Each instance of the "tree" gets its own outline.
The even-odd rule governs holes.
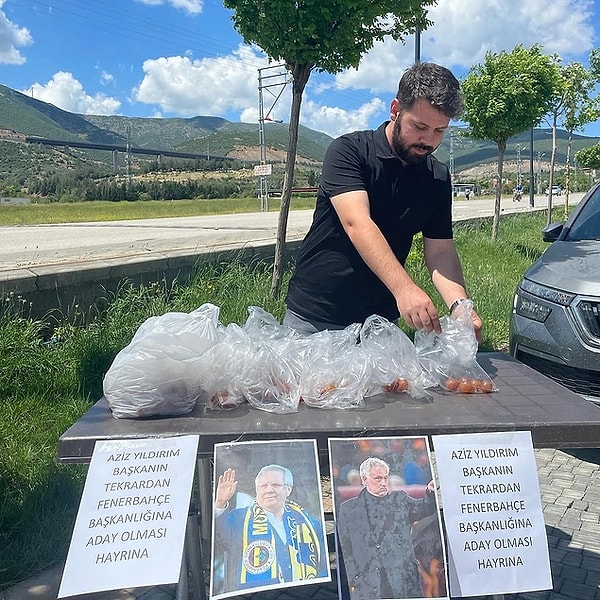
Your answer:
[[[508,139],[521,133],[536,125],[550,109],[556,92],[558,75],[557,66],[549,56],[543,55],[540,46],[535,45],[528,49],[518,45],[511,52],[487,53],[483,65],[476,65],[471,68],[462,85],[465,103],[465,110],[463,118],[470,126],[466,136],[479,140],[492,140],[498,145],[498,176],[492,232],[492,239],[497,239],[499,224],[502,189],[504,156]]]
[[[374,44],[388,36],[402,42],[405,35],[427,27],[430,23],[426,17],[426,7],[435,4],[436,0],[305,0],[224,0],[224,6],[235,11],[233,17],[234,26],[247,43],[256,44],[273,60],[284,62],[292,77],[292,100],[289,125],[289,137],[276,244],[272,288],[272,296],[278,295],[282,275],[287,225],[293,182],[302,96],[312,70],[337,73],[347,68],[358,67],[361,58]]]
[[[596,121],[600,116],[600,105],[598,96],[593,96],[595,87],[599,80],[600,72],[596,75],[592,69],[588,70],[580,63],[571,63],[561,68],[561,78],[564,83],[564,90],[562,102],[564,108],[563,119],[563,126],[568,134],[568,139],[566,165],[564,219],[568,214],[569,206],[570,172],[573,132],[582,128],[588,123]],[[590,61],[593,65],[593,53]]]
[[[600,169],[600,142],[593,146],[579,151],[575,154],[576,161],[586,168],[595,169]],[[590,72],[593,83],[600,83],[600,49],[593,49],[590,54]],[[597,96],[593,101],[592,105],[590,109],[590,113],[585,116],[586,120],[581,123],[583,124],[595,121],[599,117],[600,109],[600,101]]]
[[[577,162],[585,168],[596,169],[600,169],[600,142],[590,147],[581,150],[576,153],[576,158]]]

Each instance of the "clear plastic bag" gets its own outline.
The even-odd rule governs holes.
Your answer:
[[[221,339],[204,355],[200,370],[200,377],[203,387],[209,395],[208,408],[220,410],[235,408],[246,401],[254,407],[264,411],[284,414],[298,411],[300,397],[298,381],[291,367],[283,357],[277,355],[271,346],[267,335],[263,341],[260,335],[251,336],[247,329],[234,324],[230,324],[222,329]]]
[[[202,388],[208,395],[208,408],[226,410],[235,408],[245,401],[242,389],[242,384],[253,353],[251,340],[244,330],[234,322],[230,324],[219,328],[219,340],[204,355],[197,372]]]
[[[300,397],[299,378],[301,367],[300,357],[297,352],[301,347],[294,342],[299,342],[299,336],[290,328],[281,324],[272,314],[257,306],[248,307],[249,316],[243,327],[254,345],[253,358],[249,361],[242,387],[244,396],[251,405],[261,410],[282,414],[298,411]]]
[[[247,401],[254,407],[264,411],[282,414],[297,412],[300,400],[300,390],[299,383],[291,367],[284,356],[280,356],[267,344],[256,348],[250,368],[246,371],[245,380],[242,385],[243,394]]]
[[[412,396],[418,398],[425,397],[429,395],[425,390],[427,380],[423,377],[424,373],[418,359],[415,347],[410,339],[397,325],[378,315],[371,315],[364,323],[360,332],[360,344],[369,362],[367,390],[364,395],[369,396],[381,393],[394,393],[407,392]]]
[[[472,315],[473,306],[472,301],[466,300],[455,309],[452,317],[446,315],[440,318],[442,330],[441,334],[419,330],[415,334],[415,347],[419,361],[434,383],[449,391],[469,394],[474,393],[487,393],[497,390],[491,378],[477,362],[476,357],[478,346],[473,326]]]
[[[292,369],[297,383],[299,383],[302,370],[302,362],[305,350],[308,346],[308,337],[300,335],[293,329],[282,324],[271,314],[259,307],[249,306],[249,317],[244,325],[244,329],[255,343],[262,346],[266,345]]]
[[[335,408],[344,409],[364,406],[364,397],[368,381],[368,360],[358,342],[359,324],[353,324],[342,330],[325,330],[309,336],[307,346],[304,353],[300,385],[301,398],[308,406],[318,408]]]
[[[132,418],[186,414],[193,409],[200,394],[200,383],[197,376],[197,365],[204,353],[218,341],[217,331],[219,308],[211,304],[205,304],[190,313],[169,312],[161,316],[149,318],[140,326],[129,344],[118,353],[103,379],[103,391],[115,418]]]

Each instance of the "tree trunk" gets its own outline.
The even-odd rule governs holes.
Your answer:
[[[496,192],[492,230],[492,240],[496,240],[498,236],[501,207],[502,190],[503,182],[503,163],[506,146],[506,141],[501,142],[497,142],[498,148],[498,180],[496,188]]]
[[[564,220],[566,221],[569,211],[569,202],[571,170],[571,164],[570,166],[572,149],[573,134],[572,130],[568,130],[568,139],[566,161],[566,171],[564,191],[565,196],[564,209]]]
[[[298,137],[300,112],[303,92],[310,76],[313,65],[306,63],[293,65],[291,69],[292,73],[292,103],[290,115],[288,147],[282,192],[276,241],[271,290],[271,297],[276,298],[279,294],[284,265],[287,225],[293,184]]]
[[[552,127],[552,147],[549,178],[548,189],[547,226],[552,222],[552,205],[553,195],[552,191],[554,179],[554,171],[555,167],[557,143],[556,140],[557,116],[554,112]]]

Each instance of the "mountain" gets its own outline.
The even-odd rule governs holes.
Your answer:
[[[170,118],[166,119],[154,118],[143,118],[116,116],[106,116],[86,115],[82,117],[99,128],[117,133],[125,141],[129,135],[133,145],[144,148],[153,148],[167,150],[173,150],[190,140],[211,135],[229,122],[223,118],[199,116],[187,119],[181,118]]]
[[[260,161],[259,134],[258,124],[244,123],[234,123],[220,117],[200,116],[189,118],[142,118],[119,116],[81,115],[68,112],[4,86],[0,84],[0,131],[4,139],[10,139],[13,132],[22,136],[35,136],[68,141],[82,141],[123,146],[129,141],[132,146],[149,149],[168,150],[204,154],[236,156],[241,153],[246,160]],[[298,153],[300,159],[321,162],[332,137],[301,126],[299,134]],[[285,152],[287,146],[288,124],[265,123],[265,142],[269,151]],[[111,158],[107,156],[105,161],[109,162]],[[97,152],[93,159],[98,159]],[[251,156],[247,156],[249,148]]]
[[[247,123],[235,123],[219,117],[199,116],[188,118],[138,118],[134,117],[81,115],[65,111],[4,86],[0,84],[0,138],[11,140],[16,137],[24,141],[24,136],[38,136],[61,140],[82,141],[121,146],[129,143],[134,147],[233,157],[256,162],[260,162],[259,124]],[[452,128],[435,155],[446,164],[453,162],[456,173],[487,163],[496,163],[498,151],[496,144],[488,141],[477,141],[464,136],[464,129]],[[298,148],[298,162],[321,163],[332,137],[300,125]],[[287,146],[288,125],[281,123],[265,123],[264,134],[267,159],[272,162],[284,161]],[[110,165],[112,158],[107,152],[83,150],[70,153],[66,162],[64,153],[57,157],[57,150],[44,149],[43,155],[72,167],[71,160]],[[522,165],[526,165],[530,156],[530,133],[526,132],[509,140],[505,156],[506,163],[516,162],[518,146]],[[543,161],[548,161],[553,147],[549,129],[536,128],[534,132],[534,161],[543,156]],[[567,134],[564,130],[557,130],[557,165],[566,163]],[[600,142],[600,138],[573,135],[573,152]],[[27,145],[19,151],[21,161],[27,153]]]
[[[498,147],[494,142],[474,140],[464,136],[465,130],[460,128],[452,128],[436,152],[436,156],[443,162],[449,164],[452,156],[454,163],[454,168],[456,173],[488,163],[497,163],[498,155]],[[525,170],[531,156],[531,131],[527,131],[508,140],[504,157],[505,165],[516,162],[520,156],[521,163]],[[536,128],[533,132],[533,158],[535,164],[540,159],[545,163],[549,162],[552,151],[552,141],[551,128]],[[558,128],[556,133],[557,141],[556,166],[565,165],[567,157],[568,133],[564,130]],[[600,142],[600,138],[573,134],[572,139],[572,156],[578,151]]]
[[[0,84],[0,130],[6,130],[28,135],[69,140],[83,140],[96,143],[117,144],[122,144],[125,139],[112,131],[99,128],[82,116],[65,111],[50,104],[37,100]]]

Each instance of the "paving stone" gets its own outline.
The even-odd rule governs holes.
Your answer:
[[[569,565],[578,567],[582,564],[583,560],[583,554],[581,549],[570,546],[569,550],[563,558],[563,565]]]
[[[591,586],[569,582],[564,582],[560,589],[560,593],[564,595],[568,598],[572,598],[576,600],[595,600],[595,596],[596,590]]]
[[[585,555],[582,561],[582,567],[589,571],[593,571],[600,574],[600,554],[596,553],[589,552]]]
[[[566,581],[570,581],[578,583],[586,583],[587,575],[587,571],[579,567],[575,567],[567,565],[561,570],[561,577]]]

